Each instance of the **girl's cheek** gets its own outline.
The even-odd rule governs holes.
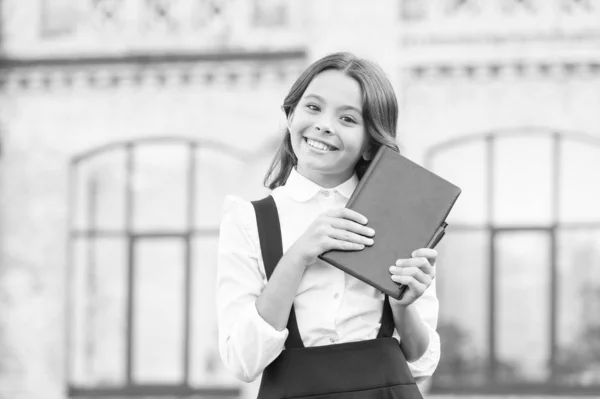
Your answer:
[[[295,132],[302,133],[305,131],[313,125],[314,124],[307,120],[300,120],[295,124],[294,124],[292,128],[293,128]]]

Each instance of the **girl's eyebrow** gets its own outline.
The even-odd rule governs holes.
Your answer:
[[[362,115],[362,111],[358,108],[351,105],[343,105],[339,107],[339,109],[344,110],[348,109],[356,112]],[[311,93],[307,95],[306,94],[305,98],[311,98],[311,97],[325,103],[326,102],[324,98],[317,94]]]
[[[325,102],[325,100],[322,96],[315,94],[311,94],[313,93],[306,95],[305,98],[309,98],[311,97],[318,100],[322,102]]]

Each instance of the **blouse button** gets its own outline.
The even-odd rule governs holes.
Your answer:
[[[329,197],[330,194],[329,191],[323,191],[322,194],[323,196],[328,197]]]
[[[339,293],[335,293],[333,297],[334,299],[338,299],[339,297]]]

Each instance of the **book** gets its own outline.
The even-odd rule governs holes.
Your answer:
[[[320,255],[321,259],[387,294],[396,299],[400,299],[407,287],[392,281],[389,269],[399,259],[409,259],[414,250],[427,247],[433,248],[443,237],[447,226],[446,219],[461,192],[460,188],[441,177],[385,146],[381,146],[357,186],[346,206],[364,215],[368,220],[367,225],[375,230],[374,244],[358,251],[331,250]]]

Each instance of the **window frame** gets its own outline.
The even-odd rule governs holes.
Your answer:
[[[197,151],[207,149],[214,150],[223,156],[245,160],[249,159],[249,154],[215,141],[169,136],[159,136],[111,143],[72,157],[69,167],[68,196],[68,219],[67,223],[68,239],[66,254],[67,261],[65,307],[66,311],[65,324],[66,357],[65,364],[65,381],[67,397],[157,396],[186,397],[190,395],[231,398],[240,396],[242,391],[240,387],[199,387],[190,385],[190,373],[191,361],[190,356],[192,308],[192,270],[194,237],[218,237],[218,226],[202,228],[195,227],[197,200]],[[95,387],[81,386],[73,382],[72,358],[73,354],[72,323],[75,309],[73,292],[74,284],[74,245],[77,240],[86,240],[91,243],[95,238],[123,238],[126,248],[127,283],[125,308],[126,318],[125,357],[125,384],[105,385]],[[133,322],[135,315],[134,301],[135,289],[135,249],[138,242],[164,238],[182,241],[184,246],[184,294],[183,316],[182,363],[183,377],[181,383],[170,384],[158,383],[137,383],[133,380],[134,344]],[[185,194],[186,208],[186,226],[182,229],[159,229],[148,231],[138,231],[134,228],[133,219],[135,208],[133,181],[135,170],[135,150],[143,146],[159,144],[186,146],[189,156],[187,162]],[[77,188],[86,181],[80,182],[77,175],[78,169],[88,161],[112,152],[125,150],[125,180],[124,184],[125,206],[123,217],[125,220],[124,229],[113,229],[93,228],[78,229],[75,225],[75,215],[77,204]]]
[[[497,341],[498,328],[497,317],[498,302],[497,291],[498,285],[497,276],[498,270],[497,237],[503,233],[535,231],[547,233],[549,237],[550,267],[549,308],[548,329],[550,381],[555,381],[558,346],[557,332],[558,328],[558,305],[557,296],[560,291],[558,280],[558,236],[561,231],[585,228],[600,231],[600,220],[585,223],[579,222],[565,222],[560,220],[560,173],[562,165],[561,145],[569,139],[600,148],[600,138],[588,134],[572,132],[543,127],[518,127],[514,128],[494,130],[460,136],[430,147],[425,154],[424,166],[431,170],[436,155],[468,143],[481,140],[485,140],[487,170],[486,181],[486,220],[481,224],[467,224],[453,223],[448,229],[449,233],[478,230],[488,234],[489,240],[488,269],[488,300],[486,325],[488,346],[486,370],[487,381],[477,386],[468,386],[459,383],[455,385],[437,385],[434,373],[431,389],[432,393],[445,394],[521,394],[529,395],[550,394],[567,394],[581,396],[595,395],[600,391],[600,384],[585,386],[570,385],[566,386],[556,383],[501,383],[496,380],[498,374]],[[493,222],[494,201],[498,201],[494,197],[495,169],[494,148],[496,141],[508,137],[529,137],[537,135],[548,136],[553,140],[551,179],[552,191],[551,202],[551,220],[549,224],[497,225]]]

